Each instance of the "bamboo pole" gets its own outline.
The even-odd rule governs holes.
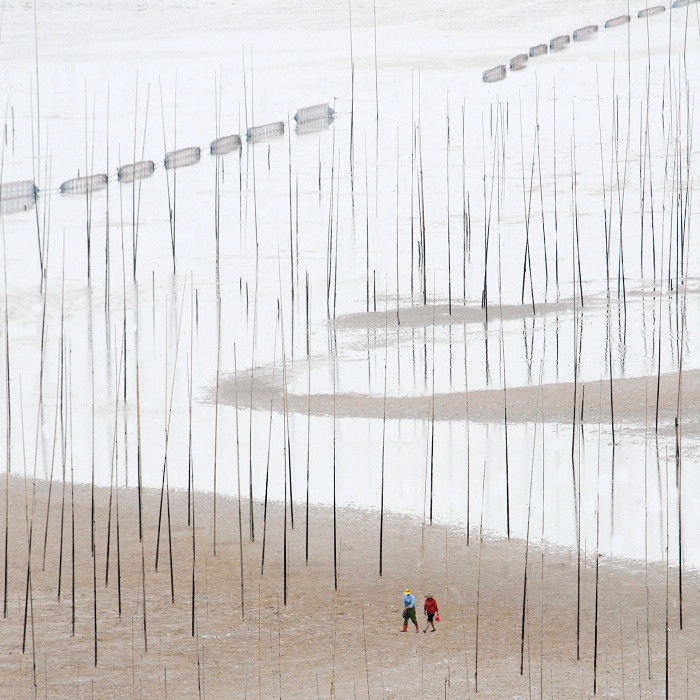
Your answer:
[[[175,208],[174,195],[171,199],[169,169],[165,169],[169,217],[169,222],[171,249],[173,261],[173,274],[175,274],[175,228],[174,224],[175,218]],[[159,77],[159,86],[163,143],[163,151],[167,152],[166,134],[162,88],[161,82]],[[176,169],[173,176],[176,177]]]
[[[255,293],[253,319],[253,328],[252,351],[250,375],[250,399],[249,422],[249,453],[248,457],[249,469],[249,535],[251,543],[255,541],[255,530],[253,500],[253,459],[252,454],[253,432],[253,407],[254,385],[255,354],[256,346],[257,327],[258,307],[258,289],[259,285],[258,270],[258,259],[256,256]]]
[[[61,418],[60,422],[61,426],[61,458],[62,486],[60,518],[60,528],[59,551],[57,593],[57,598],[60,603],[61,596],[63,553],[64,518],[65,506],[66,470],[66,422],[64,396],[66,384],[65,371],[66,365],[65,338],[62,339],[61,360],[61,400],[60,404]]]
[[[481,567],[481,558],[483,543],[483,521],[484,509],[485,489],[486,467],[486,461],[484,461],[482,480],[481,509],[480,520],[479,543],[479,549],[477,571],[477,593],[476,614],[475,637],[475,671],[474,675],[475,685],[475,692],[478,692],[478,658],[479,636],[480,604],[480,589]]]
[[[534,152],[530,170],[530,175],[529,198],[526,197],[525,174],[524,151],[522,119],[522,105],[520,102],[519,107],[520,130],[522,185],[525,226],[525,242],[523,260],[521,294],[521,304],[524,304],[524,298],[526,278],[526,274],[529,272],[531,299],[533,314],[534,316],[534,294],[530,245],[530,238],[529,234],[531,209],[532,189],[532,185],[534,174]]]
[[[274,392],[270,401],[269,425],[265,483],[263,516],[263,534],[261,564],[261,578],[264,574],[265,552],[267,525],[268,490],[269,482],[270,455],[271,445],[273,416]],[[275,329],[273,352],[272,379],[271,382],[274,388],[274,382],[276,366],[276,353],[280,314],[280,307],[278,301]],[[308,524],[307,526],[307,561],[308,559]]]
[[[4,220],[0,215],[0,224],[2,228],[3,250],[3,270],[5,307],[4,312],[5,347],[6,408],[6,463],[5,498],[5,526],[4,549],[4,574],[3,597],[3,619],[7,619],[8,605],[8,557],[9,535],[9,480],[12,462],[11,457],[11,392],[10,369],[9,330],[8,310],[9,300],[7,288],[7,271]],[[3,164],[4,162],[4,148],[3,150]]]
[[[311,425],[311,360],[307,345],[307,359],[308,365],[307,369],[308,379],[308,393],[307,416],[307,454],[306,477],[306,501],[305,524],[305,563],[308,564],[309,550],[309,497],[310,475],[310,447]],[[308,286],[308,272],[306,273],[307,285],[307,318],[308,316],[308,297],[309,293]],[[307,325],[307,342],[308,344],[308,323]]]
[[[174,582],[172,552],[172,542],[170,522],[168,459],[168,449],[172,411],[178,357],[179,353],[180,335],[184,306],[186,280],[183,287],[178,323],[177,334],[171,381],[169,406],[167,412],[165,431],[164,459],[163,464],[159,511],[156,547],[155,564],[156,572],[158,567],[160,543],[160,538],[164,493],[166,497],[166,507],[168,522],[168,534],[170,558],[171,599],[174,603]],[[166,383],[166,399],[168,391],[167,382]]]
[[[388,345],[388,315],[385,309],[385,339],[384,384],[383,410],[382,429],[381,471],[380,502],[380,517],[379,540],[379,576],[382,577],[383,573],[383,546],[384,524],[384,501],[385,479],[385,449],[386,427],[386,407],[387,385],[387,367]]]
[[[466,431],[466,477],[467,481],[466,490],[466,543],[468,547],[470,543],[470,430],[469,407],[469,393],[468,370],[468,349],[466,331],[466,322],[463,327],[464,362],[465,382],[465,409]]]
[[[109,309],[110,287],[110,228],[109,205],[109,178],[107,181],[105,215],[105,310],[107,313]],[[109,80],[107,86],[107,105],[106,128],[106,170],[109,174],[109,109],[110,101]]]
[[[504,413],[505,467],[506,497],[506,522],[507,538],[510,539],[510,494],[509,461],[508,424],[507,413],[507,382],[506,359],[503,325],[502,302],[502,283],[500,231],[499,229],[498,240],[498,280],[500,332],[499,336],[500,358],[502,370]]]
[[[217,361],[216,378],[215,401],[214,436],[213,495],[213,548],[214,556],[216,556],[216,537],[217,515],[216,504],[217,506],[217,465],[218,443],[218,425],[219,391],[221,356],[221,299],[217,289]]]
[[[526,621],[527,597],[527,589],[528,567],[531,518],[532,498],[532,491],[534,476],[535,450],[537,431],[537,423],[535,423],[535,434],[533,438],[533,444],[531,462],[529,492],[528,502],[524,568],[523,579],[523,587],[521,621],[520,654],[520,675],[522,676],[524,672],[525,621]],[[540,373],[540,381],[542,375]]]
[[[234,383],[235,405],[236,446],[237,474],[237,493],[238,513],[239,535],[240,573],[241,603],[241,620],[245,622],[244,574],[243,561],[242,528],[241,495],[240,474],[240,443],[239,439],[238,396],[237,373],[236,345],[234,341]]]
[[[600,554],[599,550],[600,542],[600,445],[601,441],[600,436],[601,426],[599,421],[598,432],[598,448],[596,498],[596,547],[595,576],[595,597],[594,620],[594,639],[593,662],[593,695],[597,694],[598,644],[599,595],[599,570]]]
[[[75,508],[74,485],[74,466],[73,443],[73,410],[72,387],[72,356],[69,344],[69,361],[68,365],[69,371],[69,390],[68,394],[69,398],[69,432],[71,444],[70,455],[70,478],[71,500],[71,636],[75,637],[76,611],[75,584]]]
[[[554,225],[555,247],[555,279],[557,290],[557,300],[559,300],[560,292],[559,282],[558,229],[557,202],[557,181],[556,132],[556,78],[553,82],[553,172],[554,202]]]
[[[396,261],[396,306],[397,332],[400,325],[400,303],[399,280],[399,207],[400,183],[399,144],[399,131],[397,126],[396,157],[396,234],[395,239]]]
[[[109,577],[110,549],[112,526],[112,506],[115,489],[115,479],[118,443],[117,431],[118,415],[119,391],[121,386],[122,364],[125,358],[122,351],[120,357],[116,380],[114,408],[114,422],[113,435],[111,447],[110,472],[110,482],[106,548],[105,581],[105,587],[108,587]],[[118,492],[118,482],[116,488]]]
[[[670,578],[669,546],[670,542],[669,521],[669,490],[668,467],[668,455],[666,454],[665,464],[666,490],[665,488],[666,504],[666,523],[665,570],[666,585],[665,586],[665,622],[664,626],[665,644],[665,672],[664,676],[665,686],[665,698],[669,699],[669,600]]]
[[[49,472],[49,479],[47,503],[47,512],[45,524],[44,542],[42,564],[42,571],[45,571],[46,552],[47,548],[48,530],[48,523],[50,511],[50,505],[56,447],[56,438],[58,431],[58,420],[60,401],[61,384],[62,342],[59,346],[59,357],[57,370],[56,394],[54,418],[54,422],[53,439],[51,451],[51,466]]]
[[[650,630],[650,598],[648,572],[648,458],[648,448],[647,444],[648,436],[648,389],[647,382],[645,379],[645,417],[644,464],[644,490],[645,512],[644,546],[645,554],[645,582],[646,604],[646,625],[647,647],[647,677],[651,681],[651,653]]]
[[[333,450],[332,454],[333,480],[333,555],[334,581],[334,589],[337,593],[338,587],[338,563],[337,530],[337,478],[336,455],[336,371],[334,366],[333,371]]]
[[[280,327],[282,350],[282,380],[283,396],[284,400],[283,404],[284,438],[285,442],[284,446],[285,468],[288,472],[289,486],[289,500],[291,528],[294,529],[293,498],[292,475],[291,440],[289,426],[289,413],[287,383],[287,368],[284,323],[284,316],[282,302],[282,293],[280,263],[278,253],[278,269],[280,296],[279,303],[279,311]]]
[[[36,82],[36,161],[32,158],[33,177],[34,175],[34,162],[39,163],[41,158],[41,114],[40,83],[38,41],[37,14],[36,3],[33,8],[34,32],[34,58]],[[43,283],[46,278],[46,264],[43,258],[42,251],[42,246],[40,238],[38,215],[39,217],[38,207],[35,207],[37,238],[41,279]],[[32,130],[32,153],[34,156],[34,133],[33,104],[30,100]],[[14,107],[13,109],[13,152],[14,150]],[[5,119],[5,125],[7,122],[7,110],[6,108]]]
[[[434,479],[434,470],[435,418],[435,323],[435,304],[433,310],[432,339],[432,393],[430,405],[430,417],[431,423],[430,427],[429,470],[430,475],[429,502],[429,524],[433,525],[433,501]]]
[[[446,101],[446,180],[447,202],[447,210],[446,214],[447,220],[447,260],[448,282],[448,314],[452,315],[452,281],[451,258],[451,240],[450,217],[450,180],[449,176],[450,168],[450,119],[449,92],[448,90]]]

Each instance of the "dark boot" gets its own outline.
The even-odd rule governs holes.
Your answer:
[[[407,632],[407,623],[404,623],[402,628],[401,632]]]

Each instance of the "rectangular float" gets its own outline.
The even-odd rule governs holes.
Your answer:
[[[167,152],[164,159],[165,169],[171,169],[189,166],[198,162],[201,156],[201,149],[198,147],[189,147]]]
[[[489,83],[499,81],[505,79],[506,75],[506,66],[503,64],[501,64],[483,72],[482,77],[483,82]]]
[[[118,168],[118,180],[123,183],[127,183],[150,176],[154,173],[155,167],[155,163],[151,160],[148,160],[124,165]]]
[[[74,178],[66,181],[61,184],[60,189],[61,193],[68,194],[83,194],[106,187],[108,182],[108,178],[106,174],[94,174],[96,175]]]

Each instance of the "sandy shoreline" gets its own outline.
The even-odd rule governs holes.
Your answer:
[[[108,582],[105,586],[109,489],[96,489],[97,668],[94,664],[93,560],[90,554],[90,487],[75,487],[75,633],[72,637],[73,568],[70,484],[66,487],[61,554],[61,483],[54,483],[43,571],[48,483],[37,481],[32,550],[31,602],[25,654],[21,654],[27,567],[27,535],[24,479],[10,478],[7,618],[1,623],[0,694],[4,697],[140,697],[147,694],[159,697],[353,698],[468,697],[475,693],[477,606],[478,601],[478,697],[523,697],[543,691],[547,697],[589,697],[593,690],[595,595],[595,555],[591,552],[581,553],[580,662],[577,658],[577,553],[529,547],[523,676],[520,661],[525,542],[485,539],[481,547],[476,529],[467,547],[465,532],[391,515],[384,519],[383,577],[378,573],[379,513],[347,510],[337,512],[338,591],[334,590],[332,509],[312,508],[309,513],[309,562],[305,564],[305,505],[295,501],[293,531],[288,511],[287,602],[284,606],[283,507],[277,503],[268,507],[264,576],[260,574],[263,534],[262,505],[254,504],[255,542],[250,541],[248,503],[241,503],[243,538],[239,541],[237,500],[217,498],[216,556],[213,550],[213,496],[198,493],[195,500],[195,637],[192,632],[193,529],[187,525],[187,493],[170,493],[174,602],[171,598],[167,508],[163,512],[158,572],[154,569],[160,492],[146,490],[143,497],[147,651],[145,645],[137,492],[132,489],[119,492],[119,560],[117,556],[116,497],[113,493]],[[599,568],[597,688],[600,695],[663,697],[665,678],[666,568],[662,565],[644,566],[603,559]],[[700,579],[695,571],[683,573],[683,631],[679,630],[678,571],[671,568],[669,580],[669,680],[672,696],[695,696],[700,690],[700,673],[695,663],[700,642]],[[443,619],[436,634],[401,634],[400,602],[404,586],[412,587],[421,606],[427,591],[437,597]],[[240,556],[243,547],[243,599],[241,595]],[[5,478],[0,499],[5,513]],[[61,597],[58,601],[59,565],[61,569]]]

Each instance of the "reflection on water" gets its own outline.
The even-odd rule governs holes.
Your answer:
[[[678,371],[682,352],[684,370],[697,369],[697,359],[690,349],[693,335],[682,315],[700,314],[700,299],[693,293],[684,300],[686,311],[676,313],[676,295],[642,295],[629,300],[625,335],[620,334],[617,327],[608,328],[610,318],[621,314],[606,308],[604,300],[591,299],[585,309],[574,310],[564,304],[533,316],[525,307],[522,319],[500,319],[496,308],[488,322],[473,320],[484,313],[473,307],[468,320],[460,320],[460,316],[446,317],[426,308],[420,320],[414,316],[402,325],[396,325],[393,312],[365,318],[373,327],[360,328],[364,317],[354,314],[349,324],[339,317],[333,338],[342,348],[343,362],[336,367],[337,391],[375,394],[383,392],[383,368],[386,360],[389,382],[387,390],[393,396],[428,395],[464,389],[466,370],[470,389],[502,388],[504,373],[508,387],[537,385],[538,369],[542,365],[543,383],[574,382],[574,370],[578,381],[592,381],[608,376],[612,366],[612,378],[638,377]],[[320,393],[327,390],[328,367],[316,364],[311,373],[311,392]],[[290,378],[289,390],[296,392],[306,389],[307,377],[300,376]],[[657,317],[661,313],[669,325],[661,331],[661,346],[647,338],[647,331],[655,339],[658,335]],[[644,341],[629,348],[626,338]],[[365,375],[357,369],[363,362],[368,365]],[[386,346],[391,347],[391,353],[385,354]]]

